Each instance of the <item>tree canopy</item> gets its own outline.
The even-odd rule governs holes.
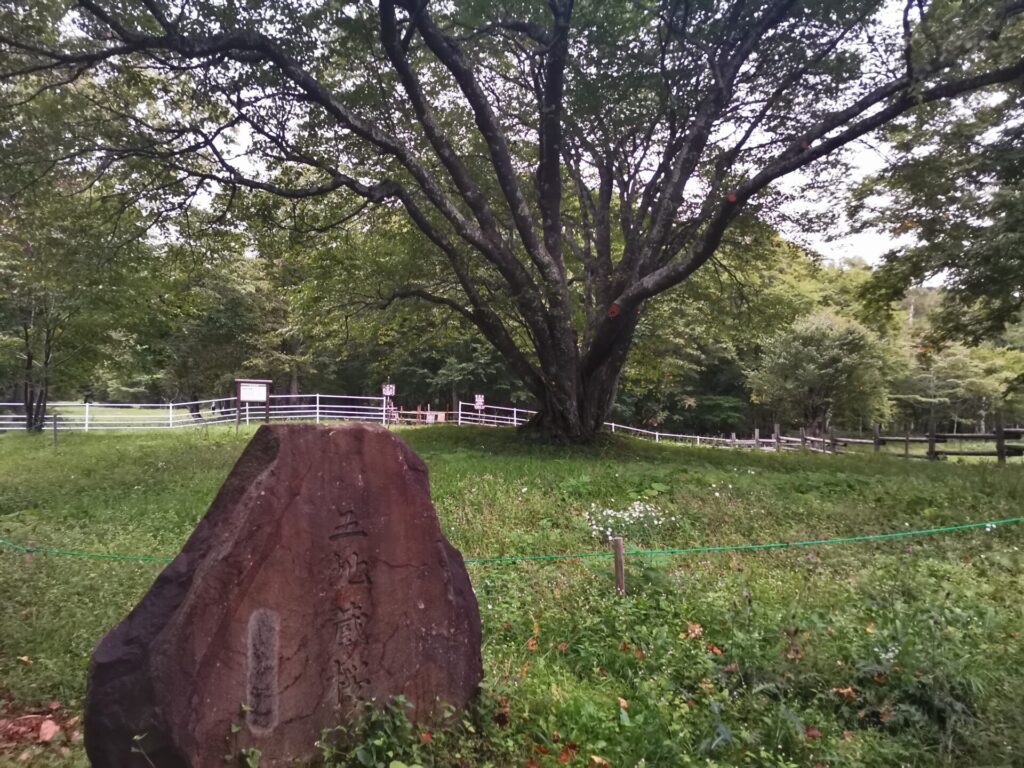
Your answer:
[[[0,73],[5,104],[67,97],[82,108],[66,115],[53,150],[25,154],[25,168],[56,162],[103,172],[118,168],[121,183],[155,212],[205,199],[230,209],[240,189],[261,191],[295,202],[294,216],[304,220],[311,202],[315,228],[342,226],[373,205],[399,214],[423,242],[424,261],[389,298],[415,298],[451,310],[480,331],[540,405],[537,424],[556,436],[584,440],[600,428],[614,401],[623,366],[648,302],[715,262],[728,242],[743,245],[743,221],[771,217],[781,193],[773,182],[825,160],[906,113],[1024,76],[1020,42],[1022,6],[1013,0],[905,3],[773,0],[660,0],[649,2],[428,2],[224,4],[207,0],[80,0],[7,5],[0,12]],[[28,132],[13,109],[5,133],[20,142]]]
[[[894,161],[881,173],[865,181],[855,201],[854,212],[862,224],[883,228],[909,242],[888,252],[870,288],[883,303],[904,295],[909,287],[940,278],[947,292],[940,322],[934,324],[938,335],[976,342],[999,336],[1006,327],[1019,319],[1024,302],[1024,114],[1020,82],[998,91],[976,96],[967,106],[935,105],[891,127],[885,134],[894,151]]]

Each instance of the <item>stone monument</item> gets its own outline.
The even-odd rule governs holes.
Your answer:
[[[260,751],[260,766],[275,766],[315,757],[315,743],[324,730],[352,720],[369,701],[381,705],[402,694],[412,705],[408,715],[419,722],[439,717],[445,704],[461,708],[475,695],[482,677],[479,610],[462,558],[442,534],[430,498],[426,465],[398,438],[379,426],[276,425],[260,427],[180,554],[169,564],[133,611],[98,643],[90,661],[84,718],[86,753],[97,768],[204,768],[224,765],[224,757],[252,747]]]

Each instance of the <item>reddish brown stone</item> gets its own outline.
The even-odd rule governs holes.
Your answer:
[[[461,555],[444,538],[430,500],[426,465],[403,442],[379,426],[265,426],[258,431],[185,546],[127,618],[97,644],[90,665],[84,717],[86,749],[94,767],[223,767],[225,756],[252,746],[260,750],[262,767],[314,757],[321,732],[347,720],[365,701],[385,702],[400,694],[412,704],[411,717],[424,721],[441,713],[441,702],[462,708],[476,693],[482,676],[479,611]]]

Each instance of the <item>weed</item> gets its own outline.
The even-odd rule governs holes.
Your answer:
[[[373,713],[357,728],[324,735],[322,759],[332,765],[435,766],[581,765],[646,766],[754,766],[1013,765],[1024,751],[1023,525],[934,537],[794,550],[628,558],[626,598],[615,598],[610,560],[596,559],[470,565],[483,622],[485,683],[476,707],[431,727],[408,722],[401,701]],[[430,427],[400,433],[429,463],[433,498],[447,536],[468,556],[589,552],[602,549],[609,530],[626,538],[627,548],[670,548],[845,536],[1011,517],[1024,507],[1024,477],[1019,468],[907,462],[890,456],[770,454],[636,442],[616,435],[584,450],[536,445],[499,429]],[[206,433],[68,434],[57,448],[33,435],[0,435],[0,537],[42,546],[113,553],[174,555],[206,508],[245,443],[230,428]],[[31,707],[57,698],[70,708],[80,706],[88,655],[100,635],[125,615],[160,571],[160,564],[17,555],[0,553],[0,679],[8,697]],[[32,766],[83,766],[81,747],[70,743],[70,757],[48,747],[32,748]],[[21,765],[18,751],[0,754],[0,764]]]

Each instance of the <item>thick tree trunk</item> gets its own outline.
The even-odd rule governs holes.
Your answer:
[[[25,360],[22,399],[25,418],[25,427],[26,431],[32,431],[34,426],[33,419],[35,408],[35,391],[33,385],[33,373],[34,359],[29,327],[23,326],[23,332]]]
[[[300,398],[298,397],[300,390],[300,382],[299,377],[298,364],[293,362],[290,369],[289,389],[289,393],[292,397],[289,398],[289,403],[294,406],[300,405]]]
[[[25,381],[23,387],[23,394],[22,398],[23,410],[25,418],[25,430],[31,432],[33,429],[33,418],[35,407],[35,394],[30,381]]]
[[[188,407],[190,414],[194,420],[202,420],[201,405],[199,402],[201,395],[194,391],[190,395],[190,403]]]
[[[545,376],[545,390],[538,395],[540,405],[537,415],[524,426],[528,430],[538,432],[545,438],[555,442],[587,443],[591,441],[602,431],[614,404],[620,376],[626,361],[639,316],[638,312],[624,318],[614,337],[591,345],[591,353],[576,361],[570,361],[563,367]],[[594,350],[600,350],[600,354],[594,355]]]

